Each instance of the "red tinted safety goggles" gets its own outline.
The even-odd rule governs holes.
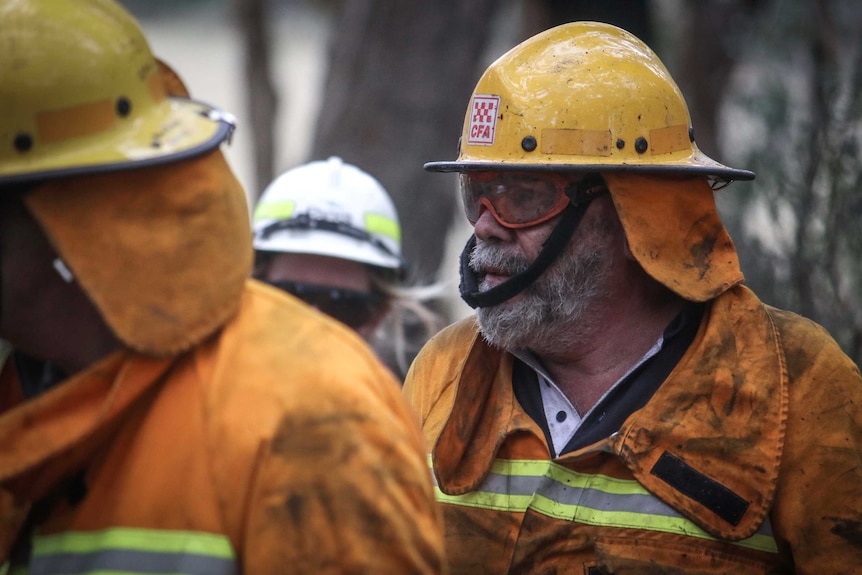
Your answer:
[[[508,173],[469,172],[460,174],[460,188],[466,215],[471,224],[475,224],[479,218],[482,206],[488,209],[500,225],[513,229],[529,227],[549,220],[562,212],[569,204],[571,200],[567,191],[577,185],[571,181],[556,174],[543,174],[514,172]]]

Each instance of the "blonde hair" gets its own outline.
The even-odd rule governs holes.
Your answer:
[[[391,274],[380,273],[378,268],[373,268],[371,273],[373,289],[384,295],[387,307],[386,315],[379,325],[369,342],[380,357],[401,380],[405,377],[412,361],[423,345],[447,323],[444,317],[429,305],[444,296],[444,287],[441,283],[418,286],[402,286],[392,279]]]

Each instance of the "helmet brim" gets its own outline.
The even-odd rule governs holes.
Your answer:
[[[259,232],[268,221],[254,223],[257,232],[253,243],[255,250],[279,253],[311,254],[331,257],[353,261],[377,267],[395,270],[402,269],[403,261],[399,258],[389,253],[384,252],[367,241],[357,239],[327,231],[313,230],[279,230],[266,239],[259,237]]]
[[[45,146],[28,157],[25,153],[15,160],[0,165],[0,185],[43,180],[76,175],[106,173],[153,166],[197,157],[213,150],[231,136],[234,126],[230,116],[204,103],[184,98],[166,98],[149,113],[127,126],[120,127],[110,134],[102,133],[92,139],[82,138]]]
[[[713,161],[697,163],[638,164],[628,163],[610,164],[588,163],[579,164],[575,163],[538,164],[495,162],[461,161],[437,161],[423,164],[426,171],[447,173],[456,172],[514,171],[533,172],[609,172],[618,173],[622,172],[666,175],[675,177],[686,176],[700,176],[716,178],[727,182],[752,180],[756,177],[753,171],[731,168]]]

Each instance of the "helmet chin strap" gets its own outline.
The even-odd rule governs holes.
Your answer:
[[[596,179],[589,177],[579,182],[572,196],[572,200],[562,213],[561,218],[543,245],[542,249],[536,258],[527,269],[496,286],[485,291],[479,291],[479,276],[469,266],[470,256],[476,245],[476,238],[475,234],[469,238],[460,257],[460,278],[459,289],[462,299],[472,308],[483,308],[498,305],[519,294],[535,281],[561,254],[577,229],[589,205],[600,193],[590,193],[596,186]]]

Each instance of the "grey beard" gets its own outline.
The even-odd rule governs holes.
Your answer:
[[[579,343],[585,335],[592,331],[592,326],[585,323],[585,311],[601,294],[601,288],[610,267],[610,251],[596,241],[595,245],[570,245],[554,264],[518,297],[493,307],[481,308],[476,313],[481,334],[489,344],[506,350],[529,349],[541,355],[561,353]],[[487,266],[501,269],[511,276],[524,270],[530,263],[517,254],[508,254],[498,247],[480,243],[471,255],[470,266],[475,272]],[[480,284],[481,291],[490,287],[484,278]],[[574,324],[581,324],[579,329],[573,329]]]

